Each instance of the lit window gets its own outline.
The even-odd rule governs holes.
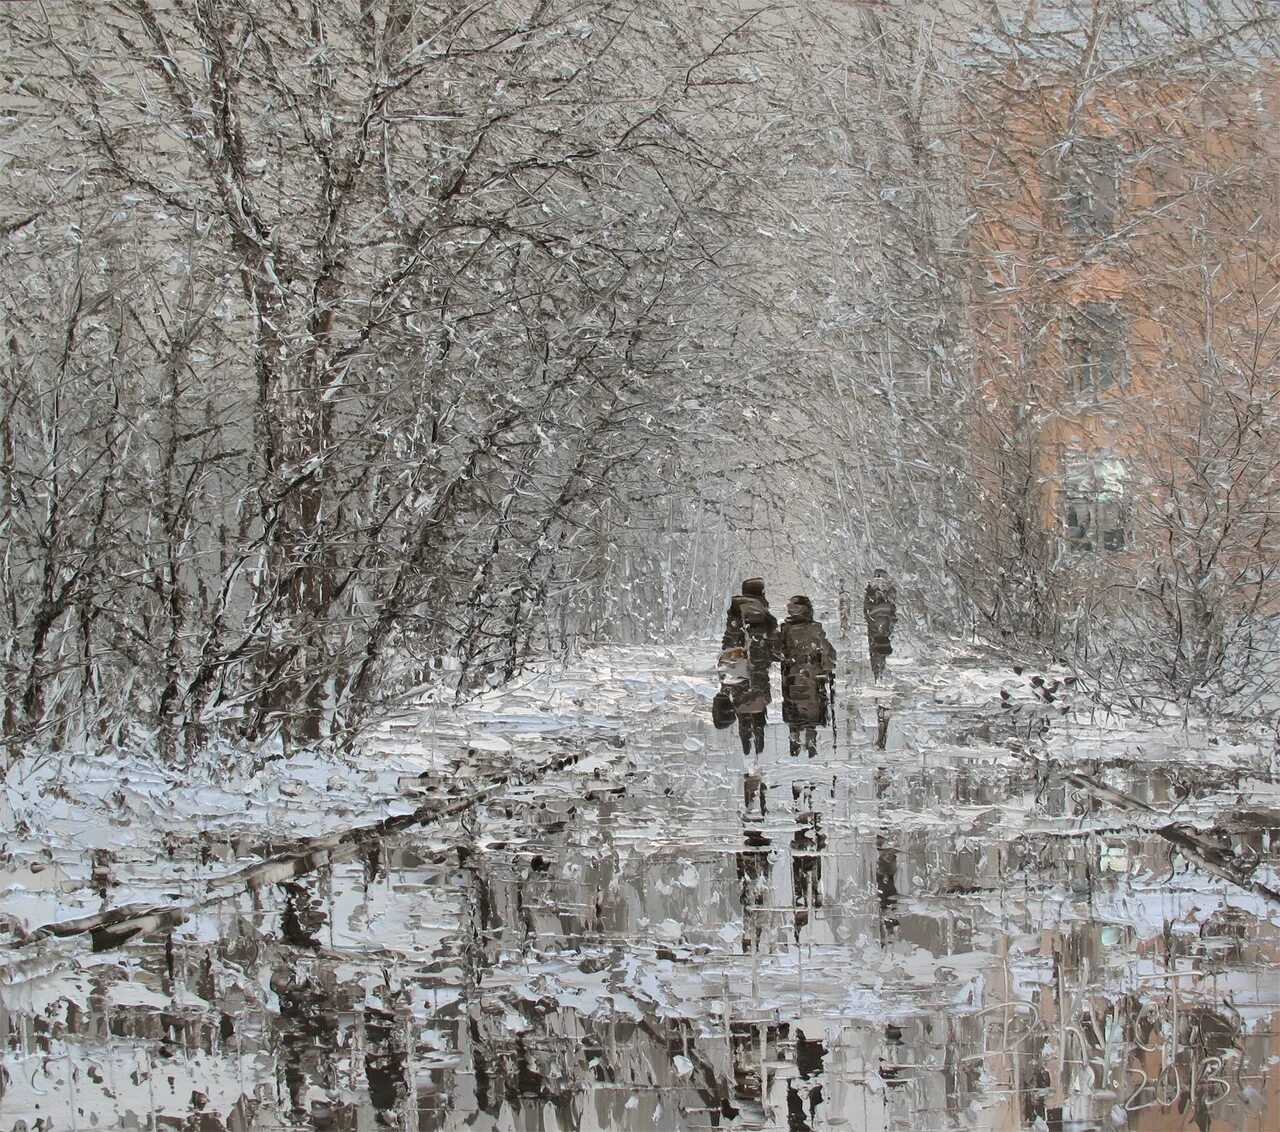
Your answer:
[[[1128,544],[1126,493],[1128,469],[1125,460],[1105,454],[1068,453],[1063,460],[1062,498],[1064,537],[1071,546],[1084,551],[1124,552]]]

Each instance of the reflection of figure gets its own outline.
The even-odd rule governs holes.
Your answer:
[[[901,1087],[907,1083],[903,1075],[903,1068],[898,1064],[897,1051],[904,1045],[902,1027],[894,1023],[886,1023],[884,1034],[885,1053],[880,1057],[879,1072],[886,1085],[891,1088]]]
[[[878,703],[875,710],[876,712],[877,728],[875,744],[875,748],[882,751],[886,749],[890,715],[889,711],[883,705]]]
[[[821,1039],[809,1040],[802,1031],[796,1030],[796,1064],[799,1077],[788,1082],[788,1132],[813,1132],[817,1109],[823,1098],[821,1079],[826,1049]]]
[[[742,593],[734,597],[729,608],[726,627],[722,642],[721,664],[730,663],[727,654],[740,650],[745,667],[745,679],[728,686],[739,722],[739,732],[744,754],[750,754],[753,744],[757,754],[763,753],[767,706],[771,700],[769,669],[775,658],[778,632],[777,620],[770,612],[765,598],[763,579],[753,578],[743,581]]]
[[[873,675],[877,681],[883,675],[887,656],[892,653],[891,635],[896,622],[896,588],[884,569],[876,569],[866,588],[864,596],[864,616],[867,624],[869,656]]]
[[[316,948],[320,946],[317,934],[327,923],[327,915],[322,900],[311,892],[309,885],[304,882],[283,882],[280,886],[286,896],[286,903],[281,918],[280,930],[284,942],[296,947]]]
[[[805,595],[795,595],[788,602],[786,620],[780,630],[781,685],[783,700],[783,717],[789,728],[791,757],[797,756],[800,748],[800,733],[804,730],[806,750],[811,758],[816,755],[816,728],[828,721],[830,683],[834,671],[835,651],[826,636],[821,624],[814,620],[812,604]]]
[[[370,839],[364,847],[363,858],[363,868],[364,882],[367,887],[372,885],[386,875],[386,871],[381,841],[375,837]]]
[[[799,826],[793,835],[791,846],[791,859],[794,905],[794,929],[797,943],[803,928],[809,921],[810,912],[821,907],[822,852],[826,846],[825,834],[821,831],[819,814],[815,811],[806,815],[810,824]]]
[[[765,907],[771,881],[772,863],[770,857],[772,843],[763,830],[748,828],[744,832],[744,848],[735,854],[743,915],[743,953],[759,948],[765,926],[765,918],[761,910]]]
[[[766,920],[760,910],[766,905],[771,881],[772,862],[770,856],[772,842],[758,825],[763,823],[766,806],[766,788],[760,776],[748,773],[743,775],[744,819],[754,822],[743,829],[744,846],[735,855],[735,860],[743,918],[743,937],[742,946],[744,953],[759,947]],[[758,808],[758,817],[752,813]]]
[[[733,1021],[730,1025],[730,1047],[733,1075],[733,1099],[744,1127],[765,1127],[769,1119],[765,1106],[766,1088],[770,1075],[766,1067],[779,1059],[782,1044],[789,1035],[789,1023],[775,1021],[743,1022]]]
[[[370,1099],[380,1125],[393,1126],[400,1124],[395,1112],[407,1095],[406,1046],[403,1028],[391,1012],[369,1004],[364,1011],[365,1051],[365,1070]]]
[[[308,1095],[311,1085],[327,1093],[336,1078],[334,1062],[340,1051],[336,1016],[337,1006],[327,988],[305,971],[282,965],[273,972],[269,983],[279,998],[279,1031],[277,1042],[293,1117],[300,1120],[310,1115]]]
[[[887,844],[883,835],[877,835],[876,843],[877,847],[876,884],[879,897],[881,931],[882,939],[892,936],[898,925],[898,919],[891,914],[896,908],[898,893],[896,886],[897,851]]]

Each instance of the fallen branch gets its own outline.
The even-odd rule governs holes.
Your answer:
[[[488,786],[448,801],[432,799],[410,813],[394,815],[369,825],[304,841],[297,849],[268,858],[209,881],[205,897],[167,905],[126,904],[36,928],[14,948],[24,948],[44,939],[90,934],[95,952],[117,947],[131,939],[180,924],[194,913],[244,890],[253,891],[352,858],[369,843],[415,826],[431,825],[457,815],[488,801],[507,787],[528,785],[577,763],[588,754],[585,748],[559,756],[526,775],[515,771],[497,775]],[[0,970],[0,982],[10,966],[7,962]]]

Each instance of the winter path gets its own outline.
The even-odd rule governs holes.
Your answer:
[[[893,659],[886,685],[869,689],[862,666],[843,674],[836,737],[826,731],[816,760],[788,758],[784,728],[772,723],[764,757],[743,758],[735,734],[709,728],[712,645],[700,650],[600,649],[458,711],[427,705],[388,723],[356,757],[245,763],[217,790],[143,760],[46,757],[15,766],[6,780],[0,999],[7,1039],[0,1082],[0,1127],[251,1129],[851,1128],[1272,1128],[1280,1101],[1280,798],[1271,746],[1139,723],[1099,709],[1082,693],[959,651]],[[106,909],[122,909],[115,933],[72,932]],[[885,750],[875,749],[877,702],[892,712]]]

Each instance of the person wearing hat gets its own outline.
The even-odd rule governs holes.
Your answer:
[[[733,654],[741,653],[736,659],[745,662],[745,680],[727,686],[737,717],[740,738],[744,754],[763,753],[767,706],[771,702],[770,665],[775,661],[778,638],[778,621],[769,610],[763,579],[750,577],[742,582],[741,593],[732,598],[722,642],[721,664],[733,663]]]
[[[748,625],[755,627],[766,626],[769,633],[776,634],[778,629],[777,619],[770,613],[763,578],[749,578],[742,581],[741,592],[732,598],[728,611],[725,631],[722,638],[722,648],[745,647],[745,635]]]
[[[867,624],[869,657],[874,679],[878,682],[884,672],[887,656],[892,653],[891,635],[896,622],[896,588],[885,570],[878,568],[874,572],[866,588],[864,596],[864,616]]]
[[[834,674],[836,654],[820,623],[814,620],[812,603],[806,595],[795,595],[787,603],[787,617],[780,629],[780,652],[783,719],[789,729],[791,757],[799,756],[802,730],[809,758],[816,756],[817,728],[828,723],[831,699],[830,687]]]

